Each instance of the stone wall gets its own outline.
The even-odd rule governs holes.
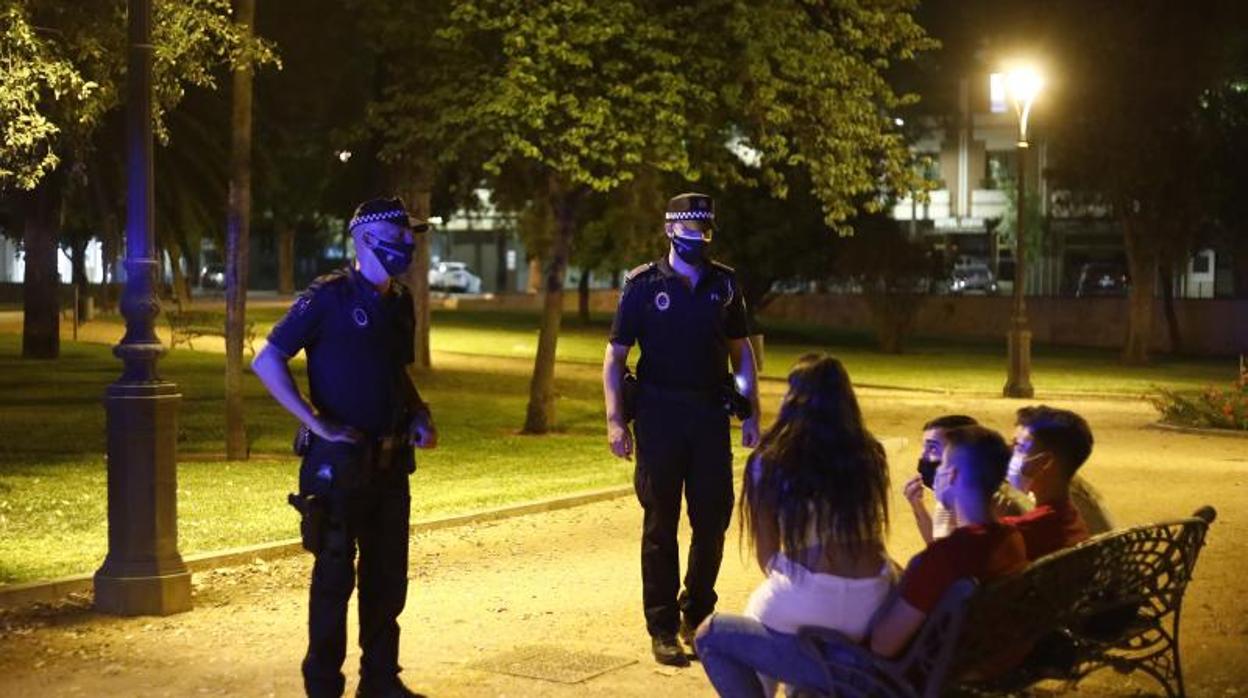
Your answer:
[[[1122,347],[1126,334],[1128,307],[1127,298],[1080,298],[1032,297],[1027,299],[1027,313],[1035,343],[1110,348]],[[930,296],[923,299],[913,332],[918,336],[955,339],[1002,339],[1008,328],[1012,302],[1010,297],[968,296]],[[1240,299],[1175,300],[1177,318],[1186,352],[1205,355],[1233,355],[1248,352],[1248,300]],[[763,311],[761,318],[831,326],[864,331],[872,329],[871,317],[862,296],[813,294],[777,296]],[[1156,301],[1152,343],[1155,348],[1164,350],[1169,348],[1168,331],[1164,320],[1162,302]]]

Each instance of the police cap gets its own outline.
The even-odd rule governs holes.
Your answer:
[[[410,229],[415,233],[423,233],[429,230],[429,224],[425,221],[412,216],[408,213],[401,198],[397,197],[382,197],[366,201],[357,206],[349,223],[349,230],[353,230],[358,225],[379,221],[384,221]]]
[[[669,224],[678,224],[676,234],[685,237],[702,237],[709,240],[714,227],[714,205],[713,200],[710,196],[699,193],[684,193],[670,199],[665,212],[665,221]],[[682,228],[689,230],[687,234]]]

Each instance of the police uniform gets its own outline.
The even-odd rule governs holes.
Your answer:
[[[384,294],[354,269],[344,269],[318,278],[300,296],[269,336],[267,341],[289,357],[306,350],[311,402],[320,416],[357,429],[365,436],[357,443],[332,442],[314,436],[304,456],[299,477],[301,494],[318,496],[327,508],[329,526],[312,571],[309,622],[309,647],[302,667],[308,695],[341,696],[345,680],[341,670],[346,651],[348,602],[356,582],[355,555],[359,551],[359,642],[362,649],[361,686],[392,686],[397,682],[399,629],[397,619],[406,601],[410,502],[408,476],[415,468],[414,454],[407,442],[407,427],[414,409],[426,409],[410,386],[404,368],[414,360],[412,295],[395,281]]]
[[[627,275],[611,331],[610,343],[622,346],[641,345],[637,370],[638,392],[634,431],[636,447],[635,492],[644,510],[642,549],[643,597],[647,627],[653,637],[676,635],[682,614],[686,627],[695,627],[714,610],[717,598],[714,588],[721,562],[725,535],[734,505],[729,417],[722,402],[731,340],[744,339],[748,333],[745,303],[732,269],[714,261],[703,263],[697,285],[693,288],[664,258],[635,269]],[[684,590],[680,592],[678,530],[683,489],[692,530]]]

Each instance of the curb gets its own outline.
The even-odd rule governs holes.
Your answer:
[[[1238,430],[1209,428],[1191,427],[1169,424],[1162,422],[1154,422],[1146,425],[1146,428],[1161,431],[1216,437],[1248,439],[1248,431]]]
[[[411,524],[410,532],[414,534],[461,526],[477,524],[576,507],[632,495],[634,491],[631,485],[582,492],[571,495],[485,509],[467,513],[417,521]],[[0,586],[0,610],[10,610],[34,604],[56,602],[72,594],[92,593],[94,574],[83,574],[47,580]],[[300,539],[295,538],[185,556],[184,561],[188,569],[193,572],[246,564],[260,560],[272,560],[304,553]]]

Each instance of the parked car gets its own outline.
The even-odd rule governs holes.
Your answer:
[[[997,281],[986,261],[972,260],[961,260],[953,267],[948,284],[950,293],[957,294],[972,292],[979,292],[987,294],[996,294],[998,290]]]
[[[1076,297],[1107,296],[1120,296],[1126,294],[1128,286],[1128,278],[1125,269],[1122,264],[1113,262],[1094,262],[1086,263],[1081,267],[1075,292]]]
[[[461,262],[448,261],[436,264],[428,273],[428,282],[432,290],[445,291],[457,293],[479,294],[481,290],[482,280],[469,269],[465,263]]]
[[[201,289],[225,289],[225,266],[222,264],[208,264],[201,269],[200,282]]]

